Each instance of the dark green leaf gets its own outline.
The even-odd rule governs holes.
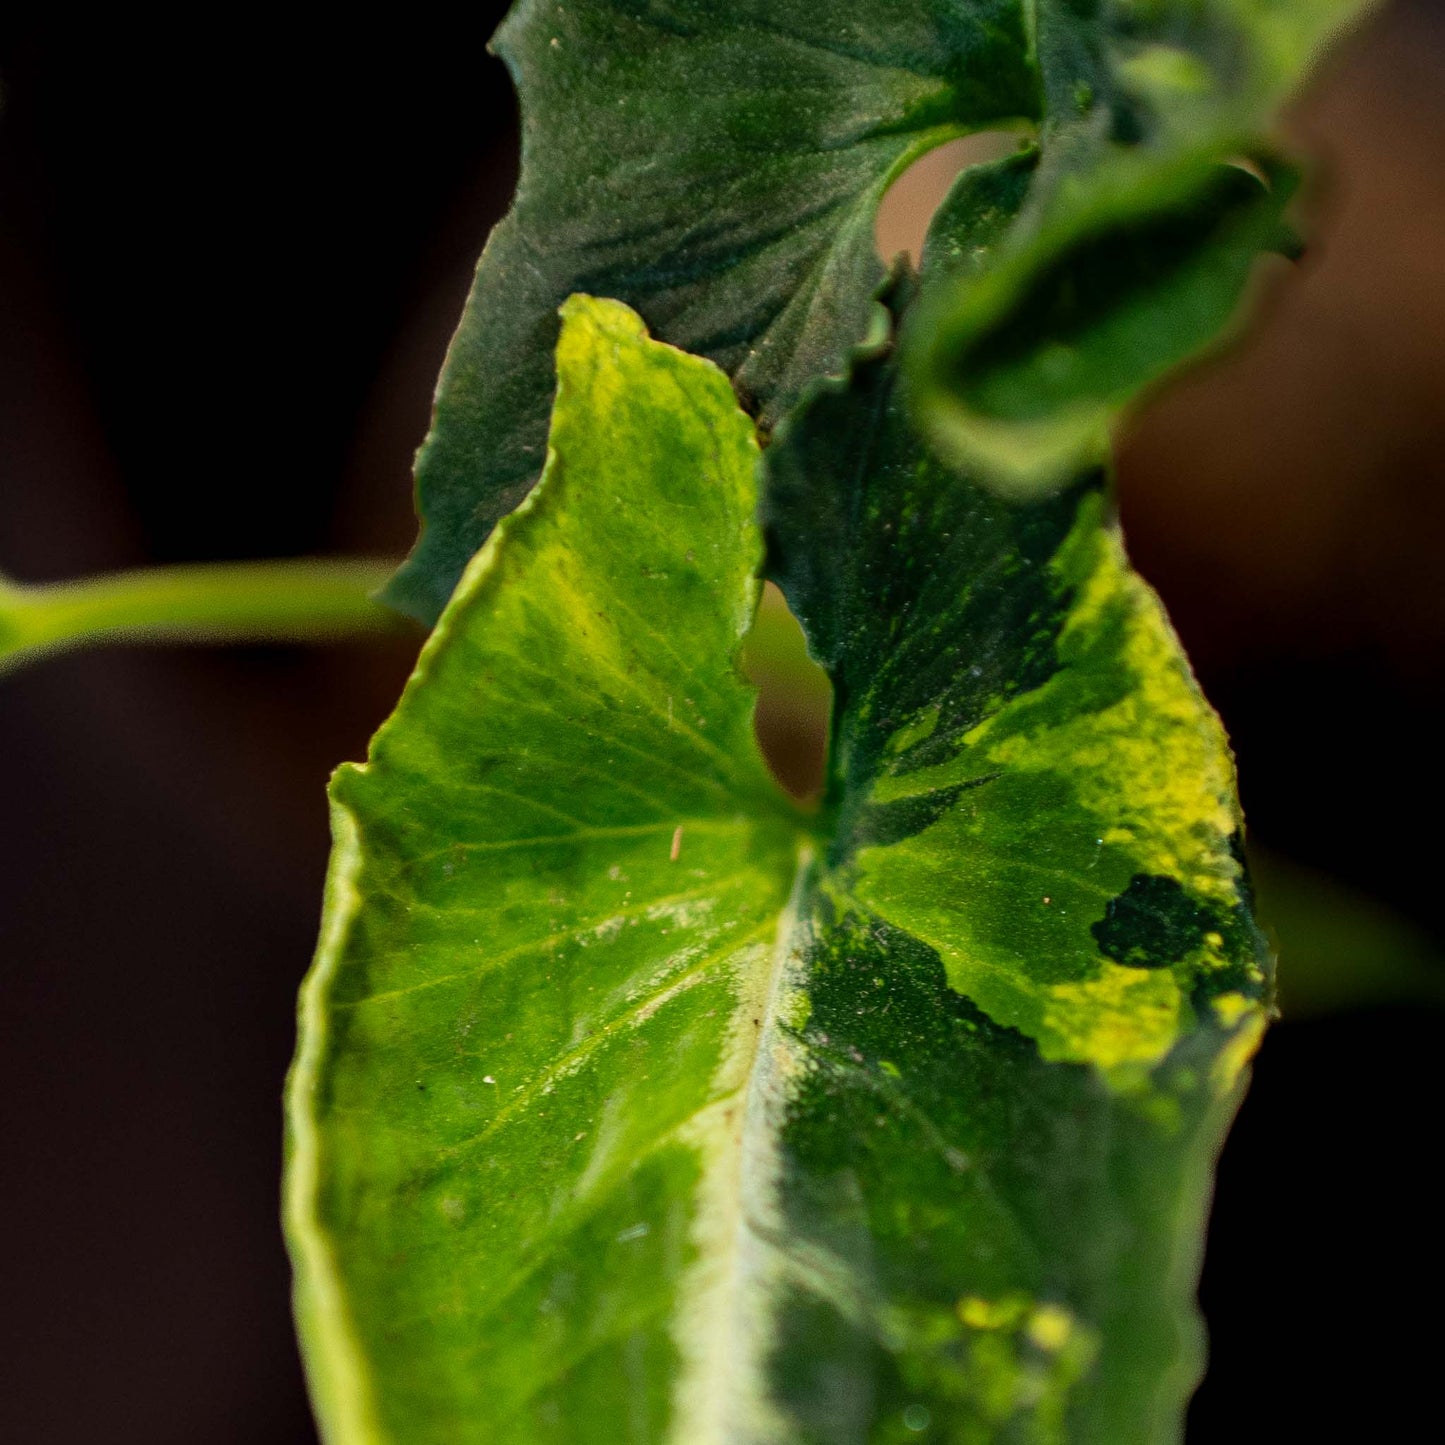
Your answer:
[[[490,239],[440,387],[433,426],[417,465],[424,531],[415,554],[390,591],[392,600],[430,622],[490,527],[525,495],[541,470],[551,396],[557,306],[573,291],[616,297],[634,306],[661,338],[720,363],[766,426],[786,411],[811,377],[836,370],[868,329],[871,300],[883,273],[873,245],[876,208],[889,183],[915,156],[961,133],[1037,114],[1038,93],[1020,0],[885,0],[846,5],[833,0],[575,0],[521,0],[494,42],[516,77],[524,121],[523,172],[513,210]]]
[[[652,341],[618,304],[577,300],[568,306],[545,481],[475,559],[364,768],[344,768],[335,785],[337,843],[322,946],[303,999],[301,1048],[291,1082],[287,1211],[309,1367],[328,1439],[347,1442],[773,1442],[1171,1439],[1198,1363],[1198,1327],[1189,1305],[1209,1163],[1264,1017],[1265,966],[1243,902],[1229,756],[1152,596],[1128,570],[1097,485],[1023,511],[942,472],[910,436],[890,357],[881,354],[815,398],[778,444],[772,521],[780,574],[825,650],[839,688],[837,769],[830,805],[811,819],[792,812],[768,779],[749,731],[750,697],[734,662],[757,590],[756,445],[720,371]],[[834,592],[798,568],[804,528],[832,548]],[[827,473],[843,510],[817,513],[810,468]]]
[[[1260,253],[1295,249],[1282,214],[1295,189],[1295,175],[1272,154],[1268,132],[1275,110],[1314,68],[1322,52],[1369,0],[1103,0],[1037,0],[1037,52],[1045,98],[1038,164],[1030,188],[988,268],[966,267],[938,285],[915,316],[911,344],[917,407],[940,445],[1005,490],[1025,495],[1066,480],[1077,467],[1106,458],[1109,424],[1147,387],[1227,334]],[[948,224],[955,232],[968,219],[956,201]]]
[[[872,241],[877,207],[890,182],[917,156],[956,135],[1020,121],[1036,128],[1041,158],[996,277],[937,298],[918,345],[919,403],[941,440],[1019,490],[1054,480],[1093,448],[1124,399],[1206,343],[1232,314],[1255,253],[1279,242],[1277,214],[1289,187],[1264,192],[1218,170],[1238,152],[1258,158],[1267,118],[1363,0],[751,0],[722,7],[705,0],[521,0],[495,42],[516,77],[524,116],[523,172],[513,210],[490,239],[439,390],[432,430],[417,462],[423,534],[389,599],[427,621],[435,619],[468,558],[535,482],[543,463],[557,305],[574,290],[615,297],[633,305],[661,338],[719,362],[766,430],[787,413],[811,379],[836,372],[870,328],[871,300],[883,275]]]

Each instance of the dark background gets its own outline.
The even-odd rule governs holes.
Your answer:
[[[412,538],[408,472],[436,374],[486,229],[503,212],[516,172],[514,99],[484,44],[502,8],[410,5],[380,24],[235,11],[198,21],[6,8],[0,34],[0,570],[33,582],[142,563],[340,551],[400,555]],[[22,1442],[305,1442],[313,1439],[291,1333],[277,1213],[280,1087],[292,1044],[294,994],[313,945],[327,845],[323,781],[337,760],[356,757],[400,690],[414,641],[315,650],[119,651],[58,659],[0,683],[0,1439]],[[1438,936],[1445,687],[1445,279],[1445,5],[1401,3],[1324,78],[1292,122],[1327,163],[1316,253],[1272,294],[1251,341],[1150,408],[1124,449],[1121,486],[1135,559],[1159,588],[1236,743],[1254,837],[1385,901]],[[1271,1033],[1223,1162],[1201,1293],[1214,1335],[1213,1367],[1190,1415],[1190,1444],[1340,1436],[1358,1424],[1389,1440],[1433,1413],[1445,1279],[1432,1142],[1439,1139],[1438,1014],[1401,1004],[1284,1022]]]

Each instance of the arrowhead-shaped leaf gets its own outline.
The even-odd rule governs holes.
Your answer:
[[[624,306],[577,298],[567,304],[544,482],[475,558],[364,767],[342,769],[334,786],[337,844],[322,945],[303,997],[301,1047],[290,1085],[287,1208],[304,1341],[321,1417],[331,1441],[473,1442],[1100,1441],[1171,1439],[1199,1362],[1192,1284],[1209,1162],[1263,1020],[1264,966],[1242,892],[1229,755],[1152,595],[1127,567],[1101,490],[1087,479],[1042,506],[1019,510],[940,468],[911,437],[892,359],[882,353],[813,398],[777,446],[770,517],[778,568],[838,684],[834,785],[820,814],[799,815],[770,782],[750,732],[751,696],[735,665],[758,589],[757,445],[721,371],[651,340]],[[834,564],[809,577],[803,530]],[[809,477],[827,471],[836,504]]]

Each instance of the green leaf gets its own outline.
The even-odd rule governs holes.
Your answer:
[[[752,694],[735,663],[759,593],[754,430],[714,367],[644,339],[639,321],[617,303],[573,301],[558,352],[559,395],[545,480],[476,557],[365,767],[341,769],[333,788],[337,842],[322,947],[302,1004],[302,1040],[291,1086],[288,1220],[298,1271],[298,1310],[321,1415],[333,1440],[418,1442],[592,1438],[661,1438],[680,1371],[691,1369],[703,1391],[716,1368],[709,1313],[728,1314],[745,1163],[736,1132],[761,1086],[759,1032],[802,838],[751,739]]]
[[[1233,315],[1256,253],[1283,244],[1278,215],[1292,184],[1261,138],[1271,114],[1364,0],[752,0],[520,0],[494,42],[516,78],[524,118],[523,171],[513,210],[491,236],[446,367],[416,474],[424,532],[388,599],[433,622],[471,554],[535,483],[544,459],[557,305],[574,290],[615,297],[635,307],[659,337],[720,364],[766,431],[790,411],[811,379],[837,372],[872,327],[872,299],[884,275],[873,245],[876,210],[890,183],[920,154],[956,136],[1003,125],[1035,129],[1037,166],[997,275],[941,293],[917,337],[918,404],[940,442],[1020,492],[1053,482],[1098,451],[1107,424],[1140,388],[1205,345]],[[1240,154],[1280,182],[1267,191],[1219,168]]]
[[[337,847],[290,1089],[287,1212],[306,1358],[330,1441],[712,1441],[1171,1440],[1200,1359],[1191,1295],[1210,1163],[1264,1018],[1266,960],[1246,910],[1228,752],[1151,594],[1128,569],[1096,482],[1023,510],[943,471],[911,435],[892,357],[881,351],[814,397],[776,445],[769,517],[776,567],[838,688],[834,782],[820,814],[796,814],[769,780],[750,733],[751,696],[735,662],[758,593],[757,445],[721,371],[651,340],[620,304],[574,298],[565,308],[549,459],[542,483],[475,558],[365,767],[342,769],[334,786]]]
[[[811,950],[809,1032],[872,1075],[889,1125],[906,1109],[920,1121],[911,1138],[869,1151],[863,1107],[846,1142],[820,1101],[817,1128],[867,1210],[871,1267],[893,1286],[871,1353],[873,1379],[886,1381],[894,1410],[916,1397],[958,1437],[1101,1441],[1173,1439],[1201,1358],[1191,1295],[1208,1169],[1234,1100],[1238,1073],[1262,1032],[1269,993],[1267,952],[1250,916],[1229,754],[1153,594],[1128,568],[1098,474],[1037,505],[1015,506],[946,467],[909,426],[910,402],[892,357],[882,347],[805,406],[769,452],[771,569],[836,682],[836,819]],[[1017,1321],[1056,1307],[1088,1349],[1044,1371]],[[935,1152],[942,1147],[969,1163],[949,1188]],[[996,1309],[1015,1320],[1006,1345],[987,1333]],[[974,177],[974,184],[1007,187],[1012,162]],[[1031,1412],[1021,1405],[1031,1378],[1044,1392]]]
[[[1122,1070],[1157,1061],[1172,1045],[1197,993],[1194,974],[1261,1000],[1265,983],[1243,893],[1231,761],[1219,725],[1201,698],[1156,598],[1128,567],[1099,473],[1085,477],[1055,499],[1023,508],[998,498],[932,455],[909,426],[907,392],[886,349],[860,362],[849,381],[825,386],[773,446],[767,519],[773,545],[771,569],[837,686],[836,765],[840,817],[831,857],[847,867],[856,898],[935,947],[958,990],[1036,1040],[1044,1056]]]
[[[938,444],[1004,490],[1024,496],[1067,480],[1073,470],[1106,457],[1109,428],[1142,391],[1231,332],[1260,254],[1298,249],[1283,216],[1298,178],[1274,153],[1268,132],[1275,112],[1369,0],[1141,0],[1113,5],[1037,0],[1037,53],[1045,99],[1037,172],[988,268],[966,267],[938,286],[915,316],[911,339],[916,405]]]
[[[390,591],[392,601],[428,621],[435,619],[471,554],[534,484],[544,461],[558,305],[575,290],[617,298],[635,307],[661,338],[720,364],[766,427],[786,411],[813,376],[838,370],[869,328],[872,297],[884,275],[873,244],[875,211],[888,185],[917,155],[959,134],[1037,115],[1038,92],[1021,0],[914,0],[845,4],[831,0],[576,0],[520,0],[493,43],[517,79],[524,124],[522,176],[512,211],[490,238],[440,385],[432,429],[418,460],[418,496],[425,527],[416,551]]]

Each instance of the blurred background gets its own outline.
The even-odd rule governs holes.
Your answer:
[[[1214,1338],[1211,1371],[1189,1415],[1189,1445],[1368,1432],[1399,1439],[1432,1413],[1445,1263],[1433,1153],[1440,1135],[1441,847],[1445,702],[1445,185],[1445,2],[1401,0],[1323,76],[1290,125],[1324,163],[1313,253],[1271,293],[1250,340],[1149,407],[1123,446],[1120,491],[1134,558],[1163,596],[1235,744],[1264,890],[1284,939],[1284,1020],[1269,1036],[1221,1167],[1201,1293]],[[408,466],[477,254],[515,182],[517,138],[511,86],[483,49],[504,5],[410,5],[381,21],[239,11],[193,19],[6,5],[0,27],[0,572],[39,582],[143,563],[341,552],[400,556],[413,536]],[[316,650],[104,651],[54,660],[0,684],[0,1440],[285,1445],[314,1441],[292,1338],[277,1212],[281,1084],[292,1045],[294,993],[313,946],[327,846],[323,783],[337,761],[358,756],[399,692],[417,642],[404,637]]]

